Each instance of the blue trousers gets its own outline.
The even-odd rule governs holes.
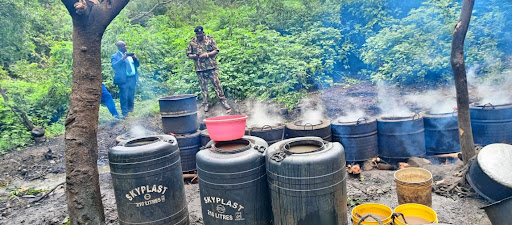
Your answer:
[[[134,108],[135,86],[136,88],[136,76],[128,76],[125,83],[121,84],[118,85],[120,90],[120,101],[121,109],[123,116],[127,116],[129,112],[132,112]]]
[[[113,116],[119,116],[119,115],[112,97],[110,93],[104,84],[102,84],[101,103],[105,105],[107,105],[106,106],[112,115]]]

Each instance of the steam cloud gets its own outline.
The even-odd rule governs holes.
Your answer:
[[[247,127],[262,127],[266,125],[274,126],[283,123],[284,119],[282,117],[276,109],[277,108],[270,107],[266,104],[262,102],[254,100],[255,101],[248,101],[247,105],[249,112],[249,117],[247,121]]]
[[[353,98],[349,98],[345,100],[347,101],[345,109],[345,116],[341,116],[336,119],[336,121],[341,122],[353,122],[365,117],[365,113],[362,109],[363,107],[357,99]]]
[[[382,111],[381,116],[392,117],[401,116],[399,117],[406,116],[411,116],[412,112],[404,105],[397,100],[400,96],[397,90],[391,86],[386,84],[384,81],[380,80],[377,82],[378,94],[378,100],[379,98],[378,106]]]
[[[407,95],[404,97],[406,100],[415,104],[423,109],[430,109],[430,113],[434,114],[449,113],[454,111],[457,105],[455,95],[455,89],[453,88],[448,90],[445,89],[431,90],[424,93],[420,93],[411,95]]]
[[[303,109],[299,120],[303,122],[303,124],[309,123],[312,124],[316,124],[321,120],[325,119],[324,112],[325,108],[320,100],[306,99],[302,99],[301,104]]]
[[[472,65],[468,70],[467,75],[468,85],[472,86],[476,92],[476,95],[481,99],[478,103],[482,105],[485,104],[490,103],[494,105],[499,105],[512,103],[512,72],[510,71],[500,74],[491,74],[484,77],[478,77],[477,72],[481,65]]]

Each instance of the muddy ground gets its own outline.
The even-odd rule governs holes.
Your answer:
[[[67,210],[63,183],[65,178],[63,135],[30,147],[4,155],[0,157],[0,224],[61,224],[67,220]],[[157,115],[144,118],[129,118],[123,121],[113,121],[100,124],[98,136],[100,181],[107,224],[117,224],[117,214],[111,177],[109,173],[107,151],[116,144],[115,137],[126,132],[135,125],[141,125],[152,132],[161,133],[160,117]],[[347,112],[346,103],[356,98],[359,106],[369,115],[375,115],[379,113],[377,106],[377,89],[369,84],[357,84],[348,86],[336,86],[326,91],[312,93],[311,98],[314,104],[323,104],[326,109],[325,114],[331,118],[342,116]],[[392,208],[398,205],[393,177],[393,171],[371,170],[362,173],[362,177],[348,177],[347,182],[348,196],[353,202],[362,203],[373,202],[385,204]],[[454,224],[465,224],[490,225],[489,219],[480,207],[486,204],[483,200],[476,196],[463,198],[456,196],[449,198],[433,194],[433,208],[438,214],[439,222]],[[198,184],[186,184],[185,188],[188,202],[191,224],[203,224],[199,197]],[[425,165],[424,167],[433,173],[435,182],[443,179],[448,182],[458,179],[454,175],[463,164],[459,160],[454,163],[442,163],[435,165]],[[290,111],[280,104],[265,103],[280,112],[286,120],[293,120],[301,114],[301,107]],[[22,195],[13,195],[13,190],[42,189],[48,190],[55,189],[46,197],[37,202],[46,192]],[[247,102],[239,102],[229,101],[234,107],[233,113],[248,113],[249,108]],[[208,114],[199,109],[199,118],[220,115],[224,113],[223,109],[216,104]],[[411,103],[403,102],[412,108],[418,107]],[[350,205],[348,209],[352,209],[354,205]]]

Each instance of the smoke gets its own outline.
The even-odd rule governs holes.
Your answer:
[[[362,110],[363,106],[359,100],[355,98],[348,98],[344,99],[347,103],[344,103],[344,109],[345,115],[337,118],[336,121],[341,122],[353,122],[365,117],[366,113]]]
[[[489,103],[496,105],[507,104],[512,103],[512,72],[508,71],[504,73],[498,74],[489,74],[485,76],[478,76],[480,65],[477,64],[472,66],[468,70],[467,75],[468,85],[473,87],[475,93],[479,100],[478,103],[483,105]]]
[[[129,133],[132,139],[133,138],[137,138],[146,136],[153,135],[153,132],[150,131],[144,128],[143,126],[139,125],[134,125],[130,128]]]
[[[382,110],[381,116],[395,117],[398,116],[411,116],[412,112],[399,100],[400,95],[396,89],[389,85],[387,85],[384,81],[380,80],[377,82],[378,94],[378,107]]]
[[[336,119],[337,121],[342,122],[353,122],[365,117],[365,113],[363,110],[357,109],[359,110],[352,110],[348,112],[346,116],[341,116]]]
[[[272,107],[262,102],[254,100],[255,101],[248,101],[247,105],[249,117],[247,121],[247,127],[262,127],[266,125],[274,126],[283,123],[284,121],[283,117],[279,113],[276,107]]]
[[[446,113],[450,113],[454,111],[456,106],[455,89],[451,88],[452,89],[446,89],[430,90],[424,93],[420,93],[403,96],[407,101],[413,103],[419,107],[426,110],[430,110],[430,113],[437,114]]]
[[[317,99],[303,99],[300,104],[302,108],[302,110],[301,114],[299,118],[300,121],[303,121],[304,125],[306,123],[315,124],[319,121],[324,119],[326,117],[324,116],[325,108],[321,100]]]

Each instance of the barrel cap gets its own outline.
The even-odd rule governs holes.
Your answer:
[[[509,171],[512,171],[512,145],[499,143],[488,145],[481,149],[477,157],[478,163],[484,173],[488,175],[491,179],[507,187],[512,188],[512,173]]]

